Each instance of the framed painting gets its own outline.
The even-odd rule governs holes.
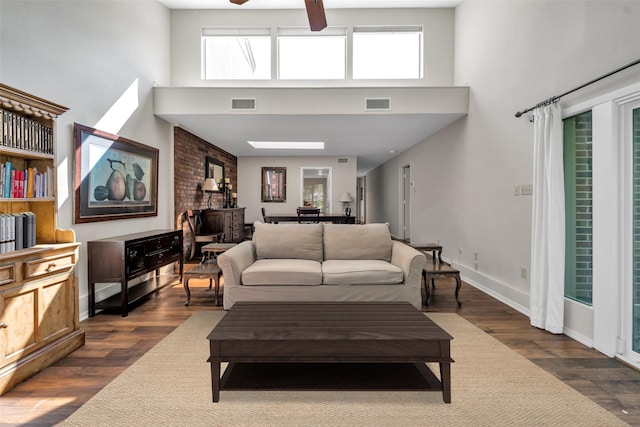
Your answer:
[[[225,176],[224,171],[224,163],[212,157],[206,156],[205,174],[205,178],[213,178],[215,182],[219,184],[224,181]],[[223,191],[221,188],[219,192]],[[218,187],[222,188],[222,186]]]
[[[286,167],[262,167],[262,184],[261,193],[262,195],[261,202],[275,202],[286,203]]]
[[[76,123],[74,127],[75,151],[75,201],[75,223],[81,223],[140,217],[157,216],[158,178],[158,149],[115,135]]]

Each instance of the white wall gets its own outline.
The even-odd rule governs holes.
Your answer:
[[[264,207],[267,213],[286,213],[295,214],[297,207],[302,206],[301,191],[301,167],[329,167],[332,171],[332,198],[330,209],[331,213],[341,213],[342,205],[338,200],[344,192],[349,192],[355,200],[357,179],[356,174],[356,157],[350,156],[347,164],[337,164],[337,157],[238,157],[238,205],[245,208],[245,223],[251,223],[257,220],[262,221],[261,208]],[[261,167],[287,167],[287,182],[286,203],[261,203]]]
[[[0,8],[0,81],[8,85],[47,99],[70,108],[57,122],[58,197],[59,201],[58,228],[75,229],[77,241],[82,243],[76,273],[80,282],[80,316],[86,316],[88,307],[86,241],[146,230],[173,228],[172,151],[169,125],[152,114],[152,87],[155,81],[162,85],[169,84],[169,10],[154,0],[122,1],[19,1],[1,0]],[[74,155],[73,122],[95,127],[129,87],[139,103],[120,125],[101,125],[102,129],[160,149],[159,172],[158,217],[111,221],[84,224],[73,224],[73,161]]]
[[[466,279],[528,314],[529,280],[521,278],[521,267],[530,267],[531,196],[514,196],[514,185],[532,183],[532,155],[533,127],[526,117],[514,118],[514,113],[554,95],[562,93],[640,57],[640,3],[632,1],[532,1],[465,1],[456,10],[455,85],[470,85],[469,115],[444,130],[376,169],[367,177],[385,185],[385,197],[372,206],[369,198],[368,214],[377,216],[377,221],[391,221],[393,234],[399,234],[398,169],[410,163],[412,178],[416,182],[412,203],[412,242],[421,243],[439,240],[444,247],[443,256],[458,264]],[[639,81],[638,68],[564,99],[560,105],[568,106],[587,96]],[[478,256],[478,270],[474,269],[474,253]]]
[[[202,26],[279,27],[290,27],[295,26],[308,28],[308,19],[304,9],[290,10],[246,10],[173,10],[171,16],[171,86],[178,86],[302,86],[326,85],[326,82],[262,81],[233,82],[201,80],[201,30]],[[402,84],[402,85],[451,86],[453,82],[454,30],[454,9],[449,9],[326,9],[328,26],[347,27],[350,32],[353,26],[362,25],[422,25],[424,29],[424,44],[425,48],[424,79]],[[354,81],[331,81],[333,86],[375,86],[380,85],[373,81]],[[389,85],[388,81],[381,84]]]

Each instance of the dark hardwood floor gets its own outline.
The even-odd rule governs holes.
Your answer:
[[[6,394],[0,398],[0,425],[54,425],[67,417],[196,311],[201,310],[222,310],[215,306],[212,292],[208,290],[208,281],[192,279],[189,284],[192,289],[191,307],[184,307],[185,294],[181,284],[166,287],[136,308],[125,319],[117,314],[100,314],[81,323],[86,333],[86,345]],[[464,305],[459,309],[454,298],[454,279],[438,279],[430,307],[423,307],[424,311],[455,312],[543,368],[631,425],[640,426],[640,372],[626,366],[564,336],[552,335],[529,326],[528,318],[518,312],[464,283],[460,295]]]

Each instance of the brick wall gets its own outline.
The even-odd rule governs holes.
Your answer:
[[[566,216],[566,246],[565,269],[565,296],[582,302],[591,306],[593,294],[593,232],[592,153],[592,113],[589,111],[563,120],[564,126],[564,160]]]
[[[589,111],[564,120],[564,147],[567,230],[567,253],[565,268],[565,286],[566,296],[591,305],[593,293],[593,240],[592,159],[592,113]]]
[[[576,117],[576,174],[575,178],[576,208],[576,299],[592,302],[593,254],[593,245],[592,230],[593,226],[592,213],[593,209],[592,190],[592,115],[590,111]]]
[[[179,127],[174,127],[174,186],[175,198],[174,203],[176,218],[176,227],[180,227],[180,217],[186,209],[207,209],[208,194],[203,193],[201,187],[205,177],[205,165],[207,155],[224,163],[224,169],[225,177],[229,178],[235,192],[237,192],[237,158],[229,153],[219,148]],[[212,208],[221,208],[223,204],[223,193],[212,193]]]

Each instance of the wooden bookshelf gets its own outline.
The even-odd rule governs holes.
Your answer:
[[[79,329],[78,288],[74,270],[78,255],[78,247],[73,230],[57,229],[57,198],[55,192],[56,159],[55,150],[56,120],[68,108],[0,83],[0,116],[2,127],[0,134],[0,164],[10,162],[18,170],[28,171],[32,167],[41,172],[49,171],[49,191],[47,195],[5,197],[4,188],[0,200],[0,214],[10,214],[22,212],[32,212],[36,219],[36,246],[25,248],[0,254],[0,396],[26,379],[62,358],[84,344],[85,336],[84,331]]]

